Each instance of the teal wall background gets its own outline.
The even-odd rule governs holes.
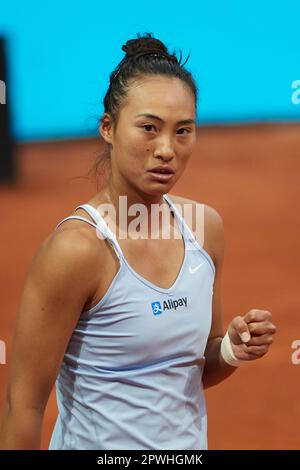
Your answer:
[[[97,134],[97,118],[102,114],[102,99],[108,85],[109,73],[124,55],[120,46],[139,32],[151,31],[171,49],[182,50],[185,58],[190,50],[191,56],[186,66],[194,74],[200,90],[199,117],[201,123],[234,123],[264,121],[300,120],[300,90],[296,102],[292,103],[292,83],[300,79],[300,0],[277,1],[265,0],[254,0],[246,2],[240,0],[190,1],[168,0],[161,2],[122,1],[106,2],[94,0],[10,1],[1,0],[0,11],[0,34],[8,39],[7,51],[10,81],[7,91],[12,110],[14,136],[19,140],[29,140],[93,135]]]

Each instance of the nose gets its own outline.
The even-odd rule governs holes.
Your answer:
[[[171,140],[167,138],[163,139],[160,144],[161,145],[157,145],[157,149],[154,153],[154,157],[159,158],[163,160],[168,162],[174,158],[175,154]]]

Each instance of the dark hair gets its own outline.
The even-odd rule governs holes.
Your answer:
[[[130,87],[130,80],[139,78],[144,75],[162,75],[179,78],[189,87],[195,98],[195,106],[197,106],[197,97],[198,93],[197,86],[190,72],[183,68],[190,56],[190,53],[185,61],[182,65],[182,54],[180,49],[180,59],[178,60],[175,53],[170,54],[166,46],[159,40],[153,37],[153,33],[146,33],[143,35],[137,32],[137,38],[128,40],[121,48],[127,54],[111,73],[109,87],[103,99],[104,111],[109,114],[114,125],[117,125],[120,109]],[[99,155],[95,163],[94,170],[94,174],[98,176],[98,169],[100,165],[105,166],[106,163],[110,161],[110,156],[111,144],[106,144],[105,150]],[[100,124],[102,118],[100,118],[99,123]]]

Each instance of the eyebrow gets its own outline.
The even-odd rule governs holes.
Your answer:
[[[147,113],[141,113],[143,114],[139,114],[135,117],[146,117],[150,118],[155,119],[161,122],[164,122],[163,119],[155,115]],[[185,119],[177,122],[176,124],[195,124],[195,120],[193,119]]]

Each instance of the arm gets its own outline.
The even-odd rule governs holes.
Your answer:
[[[205,218],[206,222],[205,235],[209,239],[214,255],[214,263],[216,268],[213,292],[212,307],[212,324],[205,352],[206,361],[202,379],[204,388],[208,388],[222,381],[234,372],[237,368],[227,364],[223,359],[220,353],[221,342],[224,335],[222,312],[221,289],[223,263],[224,261],[224,227],[222,219],[218,212],[209,206],[205,206]]]
[[[210,242],[214,255],[214,260],[216,268],[212,306],[212,325],[205,352],[206,361],[202,379],[204,388],[210,387],[219,383],[234,373],[237,368],[225,362],[220,352],[221,344],[224,334],[222,317],[221,286],[222,271],[224,258],[224,228],[222,219],[216,210],[206,205],[205,210],[205,217],[209,218],[205,235],[209,237]],[[273,341],[273,337],[276,331],[276,327],[272,324],[272,316],[270,312],[264,310],[252,309],[243,316],[236,316],[230,323],[228,329],[229,337],[234,355],[239,360],[244,361],[255,360],[265,355]]]
[[[83,307],[93,292],[96,275],[96,269],[99,265],[95,260],[100,250],[87,236],[79,231],[66,230],[55,233],[46,239],[33,259],[23,290],[14,335],[10,366],[6,405],[0,435],[0,449],[38,449],[40,445],[41,431],[44,412],[52,387],[56,379],[65,350]]]

